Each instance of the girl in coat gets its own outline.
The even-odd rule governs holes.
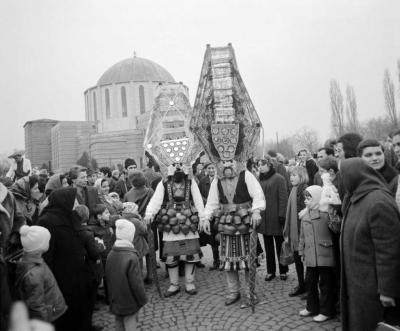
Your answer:
[[[322,187],[314,185],[307,188],[304,193],[306,208],[300,212],[301,226],[299,248],[299,253],[302,257],[307,268],[306,280],[307,294],[307,307],[300,312],[300,316],[307,317],[305,316],[316,315],[313,319],[316,322],[323,322],[334,316],[335,294],[335,278],[334,267],[335,263],[334,258],[332,238],[328,226],[328,219],[321,216],[319,209],[319,203],[321,199]],[[318,287],[321,291],[319,297]]]
[[[283,232],[284,240],[289,242],[291,248],[292,248],[298,281],[298,286],[293,289],[289,294],[289,296],[296,296],[305,293],[304,268],[301,258],[298,253],[300,230],[300,219],[298,215],[300,211],[304,209],[305,206],[304,201],[304,191],[309,180],[307,170],[301,166],[295,166],[290,173],[290,180],[292,187],[289,197],[286,212],[285,224]]]

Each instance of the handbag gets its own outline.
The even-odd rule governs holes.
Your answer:
[[[281,265],[287,266],[294,263],[294,260],[293,251],[289,242],[285,240],[282,242],[281,253],[279,259]]]

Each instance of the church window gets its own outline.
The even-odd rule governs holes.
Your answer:
[[[110,96],[109,91],[107,88],[105,91],[105,97],[106,113],[106,117],[108,120],[111,116],[110,107]]]
[[[94,121],[97,122],[97,107],[96,92],[93,92],[93,105],[94,117]]]
[[[122,112],[122,117],[127,117],[128,112],[127,111],[127,104],[126,91],[125,87],[122,87],[121,90],[121,96]]]
[[[140,114],[144,114],[145,112],[145,101],[144,88],[141,84],[139,87],[139,92],[140,108]]]

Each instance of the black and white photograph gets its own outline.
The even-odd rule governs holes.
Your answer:
[[[137,330],[238,331],[274,330],[279,331],[400,331],[400,0],[191,0],[79,0],[1,0],[0,11],[0,331],[133,331]]]

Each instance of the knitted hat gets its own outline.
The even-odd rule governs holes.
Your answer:
[[[128,240],[129,242],[133,242],[134,237],[135,233],[135,225],[129,221],[125,219],[120,219],[115,222],[116,227],[116,238],[120,240]]]
[[[138,205],[136,203],[130,202],[126,202],[124,203],[123,204],[123,212],[126,213],[137,213],[138,211]]]
[[[127,158],[124,163],[125,167],[125,169],[129,169],[127,168],[132,165],[137,165],[134,159],[132,158]]]
[[[40,250],[44,250],[48,247],[51,235],[49,231],[45,228],[40,226],[31,226],[23,225],[20,229],[21,243],[25,252],[31,252]]]
[[[136,188],[142,187],[145,186],[146,182],[146,179],[142,171],[136,170],[137,171],[132,171],[128,176],[128,178],[132,185]]]

